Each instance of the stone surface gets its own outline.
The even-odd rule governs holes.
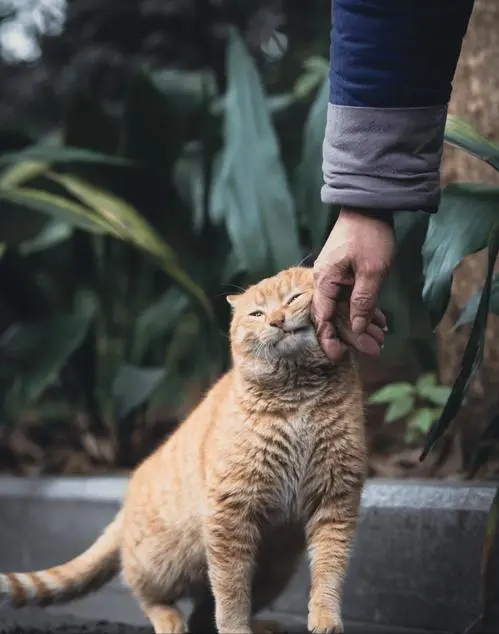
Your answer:
[[[461,631],[478,616],[479,607],[480,558],[486,516],[494,494],[494,487],[485,484],[457,485],[442,483],[423,483],[370,481],[365,488],[360,522],[345,589],[344,614],[347,621],[379,624],[385,632],[386,626],[419,628],[425,630],[453,632]],[[0,570],[27,570],[49,566],[71,558],[89,545],[116,512],[127,482],[122,478],[62,479],[37,481],[0,478]],[[144,618],[127,591],[117,579],[98,593],[69,605],[50,609],[49,613],[118,620],[134,625],[144,625]],[[274,610],[299,620],[306,617],[308,574],[305,560],[300,571],[285,594],[275,603]]]

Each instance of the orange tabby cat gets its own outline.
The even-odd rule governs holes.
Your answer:
[[[195,631],[206,632],[214,618],[219,634],[280,631],[278,624],[251,619],[254,613],[270,605],[286,587],[305,548],[309,553],[311,573],[308,628],[313,633],[343,632],[340,606],[341,590],[355,527],[366,468],[362,391],[354,363],[349,354],[340,365],[330,365],[319,346],[310,317],[312,270],[294,267],[253,286],[240,295],[227,298],[234,310],[231,328],[233,367],[213,388],[177,431],[133,472],[122,509],[100,538],[84,553],[68,563],[42,572],[0,574],[0,593],[15,606],[67,601],[97,589],[120,571],[157,633]],[[191,597],[195,605],[188,626],[174,604],[181,598]]]

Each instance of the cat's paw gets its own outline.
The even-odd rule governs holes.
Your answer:
[[[343,634],[344,630],[341,616],[333,614],[329,611],[310,613],[309,615],[307,627],[308,631],[313,634]]]
[[[276,621],[270,620],[256,619],[252,621],[252,630],[253,634],[279,634],[287,631],[286,630],[283,625]]]

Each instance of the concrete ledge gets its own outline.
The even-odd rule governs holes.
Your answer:
[[[486,517],[495,492],[494,486],[486,483],[459,484],[440,482],[420,482],[371,480],[365,487],[359,526],[345,590],[344,613],[347,620],[359,622],[440,632],[460,632],[477,617],[479,609],[480,558]],[[27,479],[0,477],[0,570],[25,570],[53,565],[70,558],[88,546],[116,512],[126,487],[126,479],[120,477]],[[101,619],[109,619],[139,625],[145,623],[141,613],[120,583],[116,581],[96,595],[70,605],[56,608],[52,612]],[[285,595],[274,605],[277,612],[303,618],[306,613],[308,586],[308,569],[305,561]]]

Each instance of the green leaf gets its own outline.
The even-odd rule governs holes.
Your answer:
[[[149,305],[138,317],[135,324],[132,348],[131,357],[135,363],[140,363],[149,346],[158,338],[168,332],[189,305],[189,298],[177,288],[172,288],[166,292],[154,302]]]
[[[404,394],[392,401],[385,415],[385,422],[390,423],[405,417],[411,412],[414,406],[414,399],[412,395]]]
[[[180,197],[185,204],[191,209],[193,226],[197,233],[202,230],[205,220],[205,171],[203,163],[203,156],[202,149],[198,143],[185,148],[184,151],[175,164],[173,172],[173,180]]]
[[[114,381],[112,390],[115,401],[115,409],[118,420],[122,420],[138,407],[148,401],[163,379],[166,371],[165,368],[141,368],[124,364],[118,371]]]
[[[430,372],[424,374],[418,378],[416,385],[416,390],[419,395],[422,395],[425,389],[432,387],[436,385],[436,375],[434,372]]]
[[[304,142],[301,161],[295,173],[294,186],[298,217],[310,233],[312,240],[312,248],[317,249],[322,246],[330,220],[330,211],[327,205],[322,203],[320,194],[323,183],[322,160],[322,146],[324,138],[329,97],[329,81],[325,80],[309,111],[304,130]]]
[[[421,434],[426,434],[430,428],[435,418],[435,413],[433,409],[427,408],[420,408],[411,416],[408,422],[408,426],[413,429],[418,431]]]
[[[319,56],[309,56],[303,63],[303,67],[307,70],[316,72],[322,75],[324,78],[328,76],[330,66],[329,61],[327,58]]]
[[[454,326],[454,330],[473,321],[477,312],[482,290],[481,288],[479,291],[475,292],[466,304],[459,316],[459,317]],[[496,276],[492,282],[489,310],[495,314],[499,314],[499,276]]]
[[[307,71],[298,77],[293,87],[293,94],[296,99],[304,99],[320,85],[324,83],[324,78],[322,74],[315,71]]]
[[[208,315],[212,315],[211,305],[202,288],[196,284],[180,266],[172,249],[138,212],[136,209],[123,200],[78,178],[69,175],[49,174],[50,178],[64,187],[74,196],[79,199],[94,210],[96,216],[99,215],[104,223],[111,227],[114,235],[128,241],[155,258],[166,273],[195,298],[204,309]]]
[[[423,278],[423,268],[421,251],[426,235],[429,218],[428,213],[411,211],[395,213],[396,254],[394,262],[386,281],[382,286],[379,301],[379,307],[386,314],[389,321],[389,329],[383,353],[384,357],[400,358],[409,348],[425,359],[421,359],[422,367],[434,367],[433,359],[436,355],[434,349],[434,338],[427,308],[422,300]]]
[[[211,208],[214,219],[224,218],[227,231],[237,257],[246,271],[256,275],[268,274],[298,263],[301,259],[297,226],[292,198],[279,152],[279,146],[271,121],[262,85],[256,68],[240,37],[233,30],[229,39],[227,58],[227,106],[224,117],[224,140],[219,169],[214,178],[211,194]]]
[[[116,234],[112,226],[88,208],[78,203],[71,201],[64,197],[41,190],[28,188],[16,188],[18,189],[0,190],[0,216],[5,208],[1,203],[9,203],[18,207],[18,221],[21,225],[25,220],[23,216],[23,207],[26,212],[26,219],[29,223],[34,216],[29,212],[36,212],[50,216],[54,219],[70,224],[75,227],[99,234],[105,233]],[[46,218],[41,217],[35,235],[42,229],[46,222]],[[30,238],[24,237],[23,241]]]
[[[446,430],[458,412],[465,396],[471,379],[482,362],[485,342],[485,334],[488,316],[493,272],[499,249],[499,223],[495,223],[489,235],[488,244],[488,267],[487,276],[474,322],[471,331],[469,339],[464,352],[459,373],[455,381],[450,395],[439,419],[434,423],[427,436],[424,449],[420,458],[422,462],[436,442]]]
[[[0,350],[1,366],[10,368],[14,383],[2,400],[8,417],[12,419],[41,395],[47,387],[55,381],[70,357],[83,340],[94,314],[93,310],[86,313],[70,315],[62,315],[36,323],[16,323],[9,327],[0,338]]]
[[[39,161],[55,165],[71,163],[86,163],[115,165],[123,167],[132,167],[134,164],[130,159],[118,156],[108,155],[84,149],[67,147],[60,147],[48,145],[37,145],[15,152],[4,154],[0,156],[0,166],[28,161]]]
[[[451,393],[452,389],[451,387],[442,385],[436,386],[428,386],[423,389],[419,392],[422,397],[436,405],[441,406],[445,405]]]
[[[481,135],[467,122],[453,115],[448,115],[445,130],[445,141],[449,144],[457,147],[466,151],[470,154],[485,161],[497,170],[499,170],[499,145]]]
[[[370,404],[380,404],[389,403],[398,399],[404,396],[412,395],[414,391],[414,387],[410,383],[404,382],[399,382],[397,383],[393,383],[385,386],[371,395],[367,402]]]
[[[51,220],[46,224],[42,230],[34,239],[23,242],[19,248],[20,253],[26,255],[39,252],[53,247],[68,239],[73,234],[73,228],[70,224],[55,220]]]
[[[458,263],[466,256],[486,247],[488,235],[499,214],[499,188],[475,184],[454,184],[445,189],[439,211],[431,216],[423,251],[425,282],[423,290],[423,298],[428,307],[434,326],[438,325],[447,307],[449,299],[453,272]]]
[[[36,161],[23,161],[3,170],[0,174],[0,189],[9,189],[20,185],[25,182],[33,179],[41,175],[46,171],[48,164],[44,162]]]

